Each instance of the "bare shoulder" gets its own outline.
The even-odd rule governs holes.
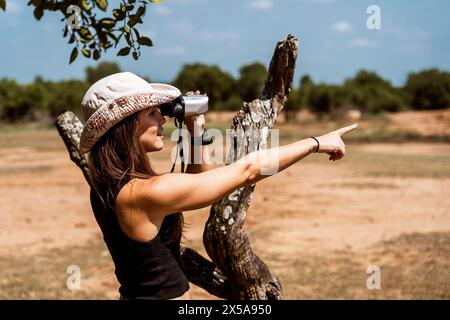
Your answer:
[[[120,210],[121,211],[132,207],[134,202],[133,199],[133,191],[135,184],[136,186],[137,179],[132,179],[121,188],[118,193],[116,197],[115,202],[116,208]]]
[[[155,177],[150,177],[146,179],[133,179],[123,186],[117,195],[116,200],[116,207],[119,211],[128,210],[136,210],[142,207],[142,202],[146,200],[147,191],[150,186],[155,182]]]
[[[148,210],[148,206],[143,206],[143,196],[146,183],[151,183],[151,178],[148,179],[133,179],[123,186],[116,198],[116,212],[119,223],[123,231],[133,240],[145,242],[154,238],[158,232],[162,221],[157,215],[151,215],[152,211]]]

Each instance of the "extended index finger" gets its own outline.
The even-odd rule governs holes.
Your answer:
[[[354,125],[347,126],[342,128],[336,131],[341,135],[339,136],[341,136],[357,128],[358,126],[358,124],[352,124]]]

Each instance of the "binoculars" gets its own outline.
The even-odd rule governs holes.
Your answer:
[[[182,95],[171,101],[160,105],[160,113],[164,116],[175,118],[175,123],[181,131],[182,124],[186,117],[200,115],[208,111],[208,104],[209,98],[205,95],[198,95],[184,96]],[[206,131],[201,135],[199,143],[195,138],[191,138],[191,145],[197,144],[206,145],[213,143],[213,139],[207,136]],[[182,144],[182,136],[180,130],[177,146],[177,150],[180,149],[180,156],[182,159],[182,166],[181,171],[184,172],[184,164]],[[176,160],[175,159],[171,172],[174,170]]]
[[[190,96],[181,96],[167,103],[160,105],[161,115],[176,118],[181,124],[186,116],[187,117],[203,114],[208,111],[208,104],[209,98],[205,95],[194,95]]]

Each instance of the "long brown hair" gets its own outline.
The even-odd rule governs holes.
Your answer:
[[[92,184],[105,209],[108,208],[114,210],[115,206],[115,197],[122,186],[132,179],[136,178],[145,179],[156,174],[153,170],[145,151],[138,138],[139,124],[139,116],[140,112],[135,112],[108,130],[96,143],[91,150],[88,159],[88,165],[92,179]],[[183,217],[181,213],[175,213],[165,217],[159,233],[163,241],[167,242],[180,241],[183,227]]]

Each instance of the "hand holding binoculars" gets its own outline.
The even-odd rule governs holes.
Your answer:
[[[193,95],[189,96],[183,95],[171,101],[160,106],[161,115],[176,118],[178,122],[182,123],[184,121],[185,117],[189,117],[202,114],[208,111],[208,104],[209,98],[205,95]]]
[[[208,111],[208,103],[209,99],[207,95],[183,95],[171,101],[160,106],[161,115],[175,118],[178,122],[180,128],[186,117],[200,115]],[[200,137],[201,141],[200,142],[193,138],[191,140],[191,144],[200,144],[205,145],[213,143],[213,139],[207,136],[206,132]]]

